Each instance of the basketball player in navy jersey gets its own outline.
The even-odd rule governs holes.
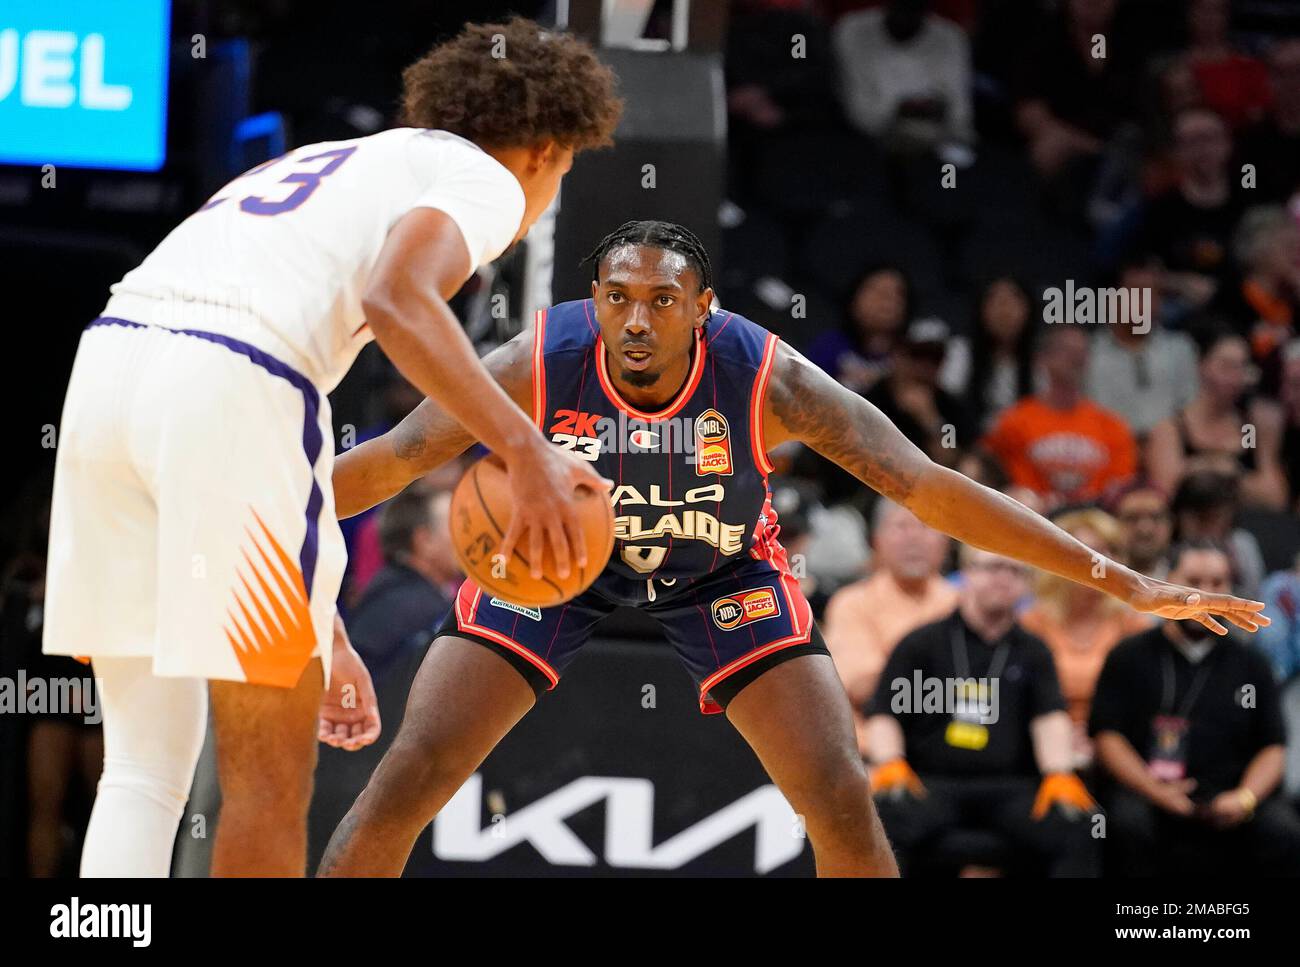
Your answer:
[[[677,225],[644,220],[623,225],[596,248],[592,298],[540,311],[535,326],[485,358],[486,367],[554,443],[587,458],[613,485],[616,543],[612,560],[591,589],[562,606],[533,610],[500,601],[466,580],[411,689],[406,715],[396,740],[331,840],[320,869],[322,875],[399,875],[420,832],[543,692],[554,687],[601,617],[623,604],[651,613],[697,683],[702,712],[725,712],[805,824],[820,875],[897,875],[897,867],[874,809],[866,771],[857,751],[849,703],[779,543],[768,483],[770,448],[790,440],[805,443],[934,527],[970,545],[1015,558],[1111,594],[1142,612],[1200,622],[1221,635],[1227,632],[1216,616],[1252,632],[1267,622],[1262,604],[1159,582],[1105,559],[1022,505],[932,462],[873,407],[757,325],[731,312],[713,311],[709,256],[694,235]],[[338,513],[345,517],[374,505],[473,444],[473,437],[428,399],[394,430],[341,456],[334,477]]]

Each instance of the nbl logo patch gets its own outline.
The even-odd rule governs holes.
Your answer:
[[[696,473],[699,476],[714,474],[731,475],[733,471],[728,423],[724,416],[715,409],[708,409],[695,420],[695,433],[696,451],[695,455]]]
[[[711,610],[714,623],[722,630],[731,630],[781,614],[775,588],[769,586],[719,598],[712,603]]]

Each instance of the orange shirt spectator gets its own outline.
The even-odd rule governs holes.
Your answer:
[[[1014,485],[1033,489],[1051,505],[1095,498],[1111,485],[1123,482],[1136,473],[1138,451],[1131,430],[1120,416],[1085,397],[1082,386],[1091,346],[1082,324],[1052,324],[1042,334],[1036,360],[1044,381],[1042,392],[1019,401],[1002,413],[981,444],[998,458]]]
[[[1025,629],[1046,643],[1054,658],[1058,676],[1071,719],[1078,725],[1085,725],[1097,680],[1107,655],[1123,638],[1148,630],[1152,622],[1145,616],[1121,605],[1100,615],[1081,627],[1038,602],[1021,615],[1020,622]]]
[[[1068,409],[1056,409],[1037,397],[1029,397],[1009,408],[997,422],[982,443],[998,458],[1014,484],[1027,487],[1045,498],[1066,501],[1090,499],[1099,496],[1108,486],[1131,477],[1136,473],[1137,447],[1131,432],[1121,417],[1083,397]]]

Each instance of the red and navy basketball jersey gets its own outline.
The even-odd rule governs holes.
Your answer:
[[[776,542],[776,526],[767,477],[772,469],[763,440],[762,407],[778,338],[740,315],[717,310],[697,333],[688,380],[672,400],[657,412],[643,412],[621,398],[611,379],[592,299],[561,304],[537,313],[533,366],[533,417],[547,439],[594,463],[596,471],[614,482],[615,548],[602,583],[622,585],[624,599],[634,595],[624,580],[606,582],[610,576],[638,582],[654,597],[652,579],[670,586],[700,578],[740,561],[785,556]]]

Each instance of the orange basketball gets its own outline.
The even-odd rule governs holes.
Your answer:
[[[454,551],[464,572],[489,594],[520,606],[547,607],[562,604],[589,588],[607,564],[614,545],[614,515],[607,495],[585,490],[579,490],[579,513],[584,529],[588,562],[584,569],[572,563],[568,578],[559,578],[549,540],[545,547],[541,579],[531,577],[527,533],[515,548],[510,561],[498,560],[500,544],[510,525],[513,513],[511,491],[503,462],[493,454],[474,463],[459,482],[452,496],[449,523]]]

